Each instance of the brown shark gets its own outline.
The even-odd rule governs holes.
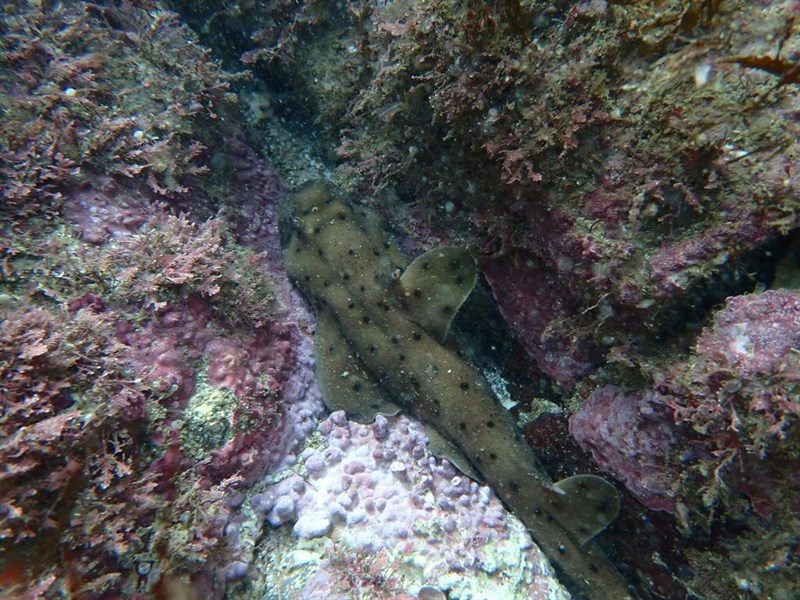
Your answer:
[[[480,373],[448,345],[443,344],[454,316],[476,283],[476,262],[465,249],[450,247],[434,249],[409,263],[373,211],[344,202],[326,184],[316,183],[305,188],[291,198],[284,216],[285,262],[290,276],[316,306],[318,319],[315,342],[318,380],[327,405],[334,410],[344,409],[353,420],[370,421],[377,415],[407,411],[426,424],[434,451],[491,486],[508,508],[521,519],[576,596],[599,600],[621,600],[634,597],[623,579],[592,538],[614,519],[620,507],[614,486],[598,476],[578,475],[554,484]]]

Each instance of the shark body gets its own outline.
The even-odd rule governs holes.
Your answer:
[[[326,184],[313,184],[293,196],[288,207],[285,258],[288,273],[315,305],[318,317],[315,344],[318,380],[326,402],[332,410],[345,410],[352,419],[368,422],[377,414],[410,413],[428,426],[435,450],[471,475],[472,466],[522,522],[576,595],[593,600],[622,600],[635,596],[592,538],[616,516],[620,504],[614,487],[599,476],[579,475],[554,484],[517,428],[510,414],[497,400],[481,374],[444,341],[452,318],[475,284],[476,270],[474,259],[462,248],[441,248],[425,253],[410,264],[372,211],[340,200]]]

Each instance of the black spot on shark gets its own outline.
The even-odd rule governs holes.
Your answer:
[[[604,600],[634,598],[624,581],[593,539],[615,518],[620,506],[616,489],[604,479],[593,475],[577,475],[554,483],[478,371],[453,348],[445,344],[453,318],[474,288],[478,274],[475,261],[465,248],[445,247],[428,251],[409,263],[375,212],[342,200],[324,183],[309,185],[289,199],[282,218],[282,236],[286,244],[285,259],[288,274],[317,308],[316,345],[317,377],[325,402],[331,410],[344,410],[351,419],[369,423],[377,414],[392,415],[405,410],[425,424],[433,454],[447,459],[467,474],[490,485],[509,509],[521,519],[577,597]]]

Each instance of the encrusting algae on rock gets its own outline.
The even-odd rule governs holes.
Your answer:
[[[366,208],[352,206],[336,196],[326,184],[318,183],[305,187],[291,199],[284,218],[285,260],[288,273],[314,303],[318,314],[316,341],[317,373],[324,399],[331,410],[344,410],[354,418],[370,421],[377,415],[407,411],[427,424],[441,455],[455,464],[474,467],[505,503],[526,524],[534,539],[580,597],[615,600],[633,596],[627,586],[592,538],[614,520],[620,505],[614,486],[594,475],[577,475],[554,484],[480,373],[448,346],[442,345],[453,317],[474,286],[477,266],[467,251],[459,248],[440,248],[429,251],[410,264],[382,226],[380,219]]]

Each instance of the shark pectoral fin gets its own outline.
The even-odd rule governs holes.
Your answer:
[[[319,312],[315,336],[315,350],[317,379],[325,404],[331,411],[344,410],[350,419],[363,423],[371,423],[377,414],[391,416],[400,412],[400,408],[387,398],[376,381],[356,354],[350,343],[342,334],[338,322],[329,310],[325,309]]]
[[[568,477],[555,483],[554,487],[563,492],[569,507],[570,523],[562,523],[580,544],[585,544],[609,525],[616,517],[619,512],[620,504],[619,494],[614,486],[604,478],[593,475],[584,474]]]
[[[435,456],[442,459],[446,459],[455,467],[460,471],[469,477],[479,482],[483,481],[481,475],[475,470],[470,462],[457,446],[447,438],[428,425],[425,430],[429,440],[428,449]]]
[[[442,344],[446,338],[453,318],[474,287],[477,279],[477,267],[474,259],[466,249],[458,247],[442,247],[427,252],[416,258],[402,274],[395,288],[397,297],[401,304],[408,312],[408,318],[420,325],[433,337]]]

